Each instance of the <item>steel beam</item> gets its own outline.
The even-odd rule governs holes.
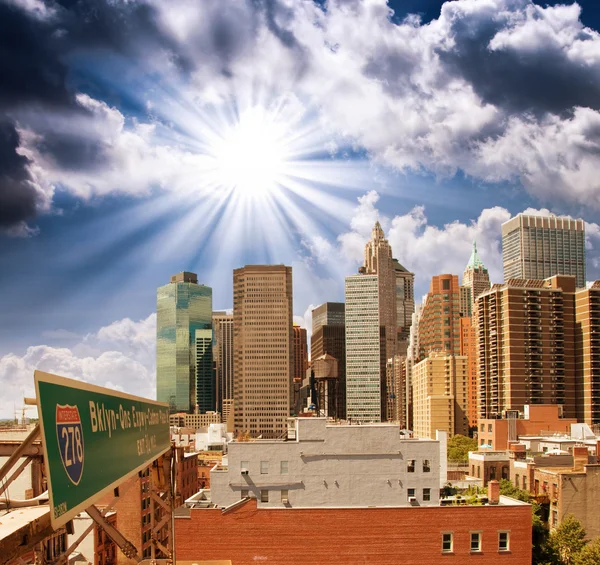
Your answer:
[[[37,423],[30,433],[23,441],[19,447],[12,453],[0,470],[0,482],[6,477],[19,458],[24,455],[27,449],[40,434],[40,427]]]
[[[28,464],[32,462],[32,458],[27,456],[17,469],[5,482],[0,484],[0,495],[4,493],[15,479],[19,477],[19,476]]]
[[[93,505],[85,509],[87,513],[96,523],[102,527],[105,532],[121,550],[125,556],[136,561],[141,561],[136,548],[136,547],[121,534],[117,528],[116,528],[106,520],[99,509]]]

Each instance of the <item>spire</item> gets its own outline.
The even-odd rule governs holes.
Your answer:
[[[468,263],[465,270],[470,269],[476,270],[477,269],[486,269],[479,255],[477,249],[476,242],[477,241],[473,240],[472,247],[472,252]]]
[[[372,231],[372,240],[384,239],[384,232],[379,222],[380,221],[376,221],[375,225]]]

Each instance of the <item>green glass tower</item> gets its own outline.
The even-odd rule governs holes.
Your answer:
[[[168,403],[171,412],[190,412],[201,405],[206,410],[204,406],[208,403],[198,398],[202,391],[213,390],[212,382],[214,377],[212,367],[202,362],[198,363],[197,352],[201,349],[203,357],[207,352],[198,347],[197,337],[203,336],[212,329],[212,288],[198,284],[196,273],[183,272],[171,277],[170,283],[157,289],[157,400]],[[214,411],[214,397],[210,409]]]

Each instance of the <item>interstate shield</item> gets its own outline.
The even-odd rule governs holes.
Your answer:
[[[69,479],[74,485],[78,485],[82,477],[84,464],[84,442],[83,433],[79,411],[77,406],[56,404],[56,423],[57,435],[62,464]]]

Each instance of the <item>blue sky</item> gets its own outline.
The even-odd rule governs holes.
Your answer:
[[[178,271],[191,270],[214,289],[214,308],[231,308],[232,269],[248,263],[272,262],[293,265],[296,321],[309,326],[311,307],[327,300],[343,300],[343,276],[354,273],[375,219],[381,220],[398,259],[416,273],[417,295],[426,293],[430,277],[441,272],[462,273],[474,237],[495,282],[501,282],[500,224],[519,212],[566,214],[584,218],[588,224],[588,280],[600,278],[600,33],[600,8],[591,0],[565,4],[507,0],[441,2],[426,0],[335,0],[318,4],[287,0],[135,2],[0,0],[0,70],[4,81],[0,99],[0,383],[6,393],[0,403],[0,417],[8,416],[23,394],[31,394],[32,371],[37,368],[149,395],[154,391],[154,317],[156,288]],[[263,159],[271,177],[252,183],[251,174]],[[253,142],[236,153],[237,143],[247,132]]]

